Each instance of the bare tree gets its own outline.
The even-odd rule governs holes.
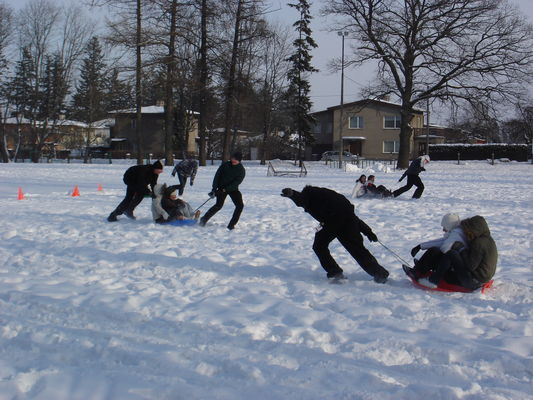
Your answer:
[[[8,64],[6,57],[6,49],[9,43],[13,28],[13,10],[2,1],[0,4],[0,77],[1,79]],[[7,163],[10,159],[8,152],[8,147],[5,123],[6,118],[9,116],[9,111],[10,107],[6,97],[7,94],[5,85],[1,85],[0,90],[3,92],[1,96],[3,101],[1,114],[0,116],[1,120],[0,131],[0,155],[2,162]]]
[[[262,117],[262,127],[263,135],[262,144],[261,165],[265,165],[269,141],[272,134],[276,108],[280,102],[286,88],[287,80],[287,74],[290,67],[288,60],[291,48],[289,28],[273,25],[263,40],[264,44],[262,49],[261,62],[262,67],[260,70],[262,74],[261,85],[259,89],[260,113]]]
[[[365,95],[376,96],[394,93],[401,101],[401,113],[400,144],[398,168],[406,168],[408,164],[412,131],[410,124],[415,106],[429,98],[437,98],[444,101],[456,98],[469,100],[484,98],[489,105],[513,99],[530,79],[533,62],[533,41],[531,24],[527,23],[516,7],[512,7],[507,0],[333,0],[323,9],[326,15],[339,17],[334,29],[349,32],[359,43],[354,48],[351,62],[358,64],[371,60],[379,61],[378,82],[366,91]]]

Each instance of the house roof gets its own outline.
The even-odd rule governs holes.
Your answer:
[[[150,106],[147,106],[141,107],[141,113],[144,114],[164,114],[164,106],[161,106],[154,105]],[[136,114],[137,111],[136,108],[129,108],[131,109],[116,110],[110,111],[109,114]],[[187,112],[195,115],[199,115],[199,112],[187,110]]]
[[[375,104],[389,106],[400,109],[402,104],[395,103],[390,101],[374,99],[364,99],[356,101],[343,104],[343,108],[351,107],[356,106],[365,106],[371,104]],[[321,110],[311,114],[316,114],[321,113],[327,111],[332,111],[341,107],[340,105],[338,105],[329,107],[325,110]],[[414,110],[416,113],[423,114],[423,110],[415,108]]]

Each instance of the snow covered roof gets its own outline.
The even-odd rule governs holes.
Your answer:
[[[115,126],[115,119],[113,118],[106,118],[92,123],[92,127],[95,128],[101,129],[104,128],[109,128]]]
[[[144,114],[163,114],[164,112],[164,106],[161,106],[153,105],[151,106],[147,106],[141,107],[141,113]],[[110,111],[109,114],[134,114],[137,112],[136,108],[129,108],[131,109],[116,110]],[[196,115],[199,115],[199,112],[187,110],[187,114],[188,113]]]
[[[345,108],[357,105],[366,106],[371,103],[377,104],[376,103],[380,104],[393,106],[401,109],[401,104],[393,102],[388,100],[374,99],[362,99],[360,100],[342,104],[344,109]],[[313,113],[320,113],[318,112],[328,111],[340,108],[340,105],[336,105],[326,108],[328,109],[315,112]],[[418,113],[424,113],[424,110],[416,108],[413,110]]]

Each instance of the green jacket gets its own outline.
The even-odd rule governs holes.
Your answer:
[[[487,283],[494,275],[496,270],[498,255],[496,245],[490,234],[490,231],[486,221],[482,216],[474,216],[474,217],[466,219],[461,222],[461,226],[468,239],[468,248],[461,252],[462,257],[466,267],[471,271],[473,277],[481,283]]]
[[[227,192],[233,192],[238,190],[240,183],[244,180],[245,174],[245,169],[241,163],[234,166],[230,160],[221,164],[216,173],[214,177],[212,187],[214,191],[223,189]]]

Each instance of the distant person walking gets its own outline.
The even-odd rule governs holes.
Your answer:
[[[179,197],[183,195],[187,180],[187,178],[190,178],[190,186],[193,186],[195,177],[197,173],[198,167],[198,162],[193,159],[187,159],[178,163],[174,168],[171,174],[174,177],[177,173],[180,184],[179,191]]]
[[[204,216],[200,220],[200,225],[205,226],[211,217],[215,215],[223,207],[226,197],[229,195],[235,206],[233,215],[227,227],[229,230],[233,230],[238,222],[244,206],[241,193],[239,190],[239,186],[245,178],[245,169],[241,163],[242,159],[242,155],[239,151],[232,155],[231,160],[221,164],[216,173],[213,180],[212,191],[208,194],[212,198],[216,197],[216,204],[208,210]]]
[[[420,172],[425,171],[424,166],[429,163],[430,159],[428,155],[423,155],[412,161],[407,170],[403,174],[399,181],[400,183],[407,175],[407,181],[406,185],[398,189],[393,192],[393,196],[396,197],[411,189],[414,185],[417,187],[412,197],[417,199],[420,198],[424,190],[424,186],[422,181],[419,176]]]
[[[136,165],[128,168],[123,177],[123,182],[127,185],[125,197],[112,213],[108,216],[107,221],[112,222],[117,221],[117,216],[124,214],[131,219],[135,219],[133,212],[143,199],[146,194],[153,194],[154,187],[157,183],[158,176],[163,172],[163,165],[159,160],[154,163],[146,165]]]

